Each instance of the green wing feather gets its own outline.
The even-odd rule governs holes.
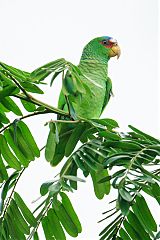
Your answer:
[[[112,94],[112,82],[110,78],[108,77],[106,84],[106,91],[104,101],[102,108],[101,115],[104,110],[109,101]]]

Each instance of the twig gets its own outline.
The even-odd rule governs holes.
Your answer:
[[[78,123],[82,121],[80,120],[74,120],[72,121],[68,120],[51,120],[45,123],[47,124],[51,122],[56,123]]]
[[[71,117],[69,115],[69,113],[67,113],[64,111],[60,109],[55,108],[39,100],[34,98],[35,97],[30,96],[32,97],[29,99],[25,96],[23,95],[25,94],[14,94],[16,95],[11,95],[14,97],[25,100],[25,101],[33,103],[39,106],[43,106],[47,111],[48,109],[51,113],[55,113],[63,116]]]
[[[40,112],[36,112],[23,116],[18,119],[19,120],[20,120],[34,116],[41,114],[50,113],[47,109],[46,111]],[[15,120],[14,121],[7,125],[3,128],[0,130],[0,134],[1,133],[8,128],[13,124]]]
[[[17,178],[11,193],[10,196],[9,196],[6,204],[3,212],[2,221],[4,219],[6,212],[10,203],[11,199],[16,187],[19,180],[25,169],[24,167],[21,172],[19,174]]]
[[[46,213],[50,207],[53,201],[53,199],[51,200],[50,201],[44,210],[43,214],[42,215],[38,221],[36,226],[32,231],[26,240],[31,240],[32,238],[32,237],[37,230],[40,224]]]

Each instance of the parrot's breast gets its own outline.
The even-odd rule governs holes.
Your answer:
[[[88,92],[86,94],[82,94],[82,97],[80,98],[77,97],[73,103],[73,106],[77,115],[86,118],[90,119],[99,118],[102,112],[102,109],[104,102],[106,91],[107,71],[105,65],[105,69],[101,67],[102,66],[97,67],[92,64],[91,66],[87,66],[87,68],[81,67],[81,70],[83,74],[82,78],[81,78],[89,88],[90,92],[86,91]]]

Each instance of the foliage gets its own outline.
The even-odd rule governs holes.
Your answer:
[[[160,176],[159,162],[160,150],[160,141],[130,125],[130,132],[124,133],[118,131],[118,123],[114,120],[108,118],[104,119],[86,119],[76,116],[72,107],[70,95],[77,92],[80,94],[90,91],[87,87],[81,80],[82,74],[78,68],[64,59],[58,59],[39,68],[30,73],[14,68],[3,63],[0,63],[0,173],[1,191],[0,210],[1,214],[0,221],[0,239],[5,240],[14,239],[18,240],[29,239],[39,240],[38,228],[41,223],[46,239],[66,239],[66,233],[73,237],[77,237],[82,230],[82,226],[69,198],[66,192],[73,192],[78,189],[78,182],[85,182],[87,177],[91,175],[95,195],[98,199],[102,199],[114,188],[117,192],[117,198],[110,203],[112,207],[103,213],[105,216],[100,222],[107,220],[105,229],[103,229],[99,235],[101,240],[110,239],[114,240],[122,239],[126,240],[155,239],[159,239],[160,235],[156,222],[149,208],[149,203],[145,198],[146,194],[150,196],[160,204],[160,188],[159,184]],[[16,186],[26,168],[28,168],[30,163],[40,156],[41,151],[45,148],[45,158],[52,165],[58,165],[54,161],[55,151],[56,147],[60,141],[62,142],[59,154],[63,153],[67,158],[59,174],[51,181],[43,183],[40,189],[42,201],[33,212],[28,208],[20,195],[16,191]],[[69,105],[68,113],[42,102],[31,95],[29,93],[44,94],[40,88],[41,84],[45,84],[45,79],[51,74],[50,86],[60,73],[62,76],[62,90],[67,97]],[[29,128],[23,120],[38,115],[52,113],[64,117],[58,120],[48,121],[49,133],[43,148],[39,149]],[[60,135],[60,129],[68,125],[72,127],[64,134]],[[65,71],[71,75],[72,81],[67,82],[64,77]],[[79,177],[79,170],[83,173],[84,179]],[[23,114],[24,110],[28,112],[27,116]],[[14,121],[10,116],[10,111],[14,117]],[[108,219],[112,217],[109,223]]]

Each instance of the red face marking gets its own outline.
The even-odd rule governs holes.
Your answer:
[[[113,43],[106,40],[107,41],[101,41],[100,44],[101,44],[106,48],[112,48],[114,44]]]

